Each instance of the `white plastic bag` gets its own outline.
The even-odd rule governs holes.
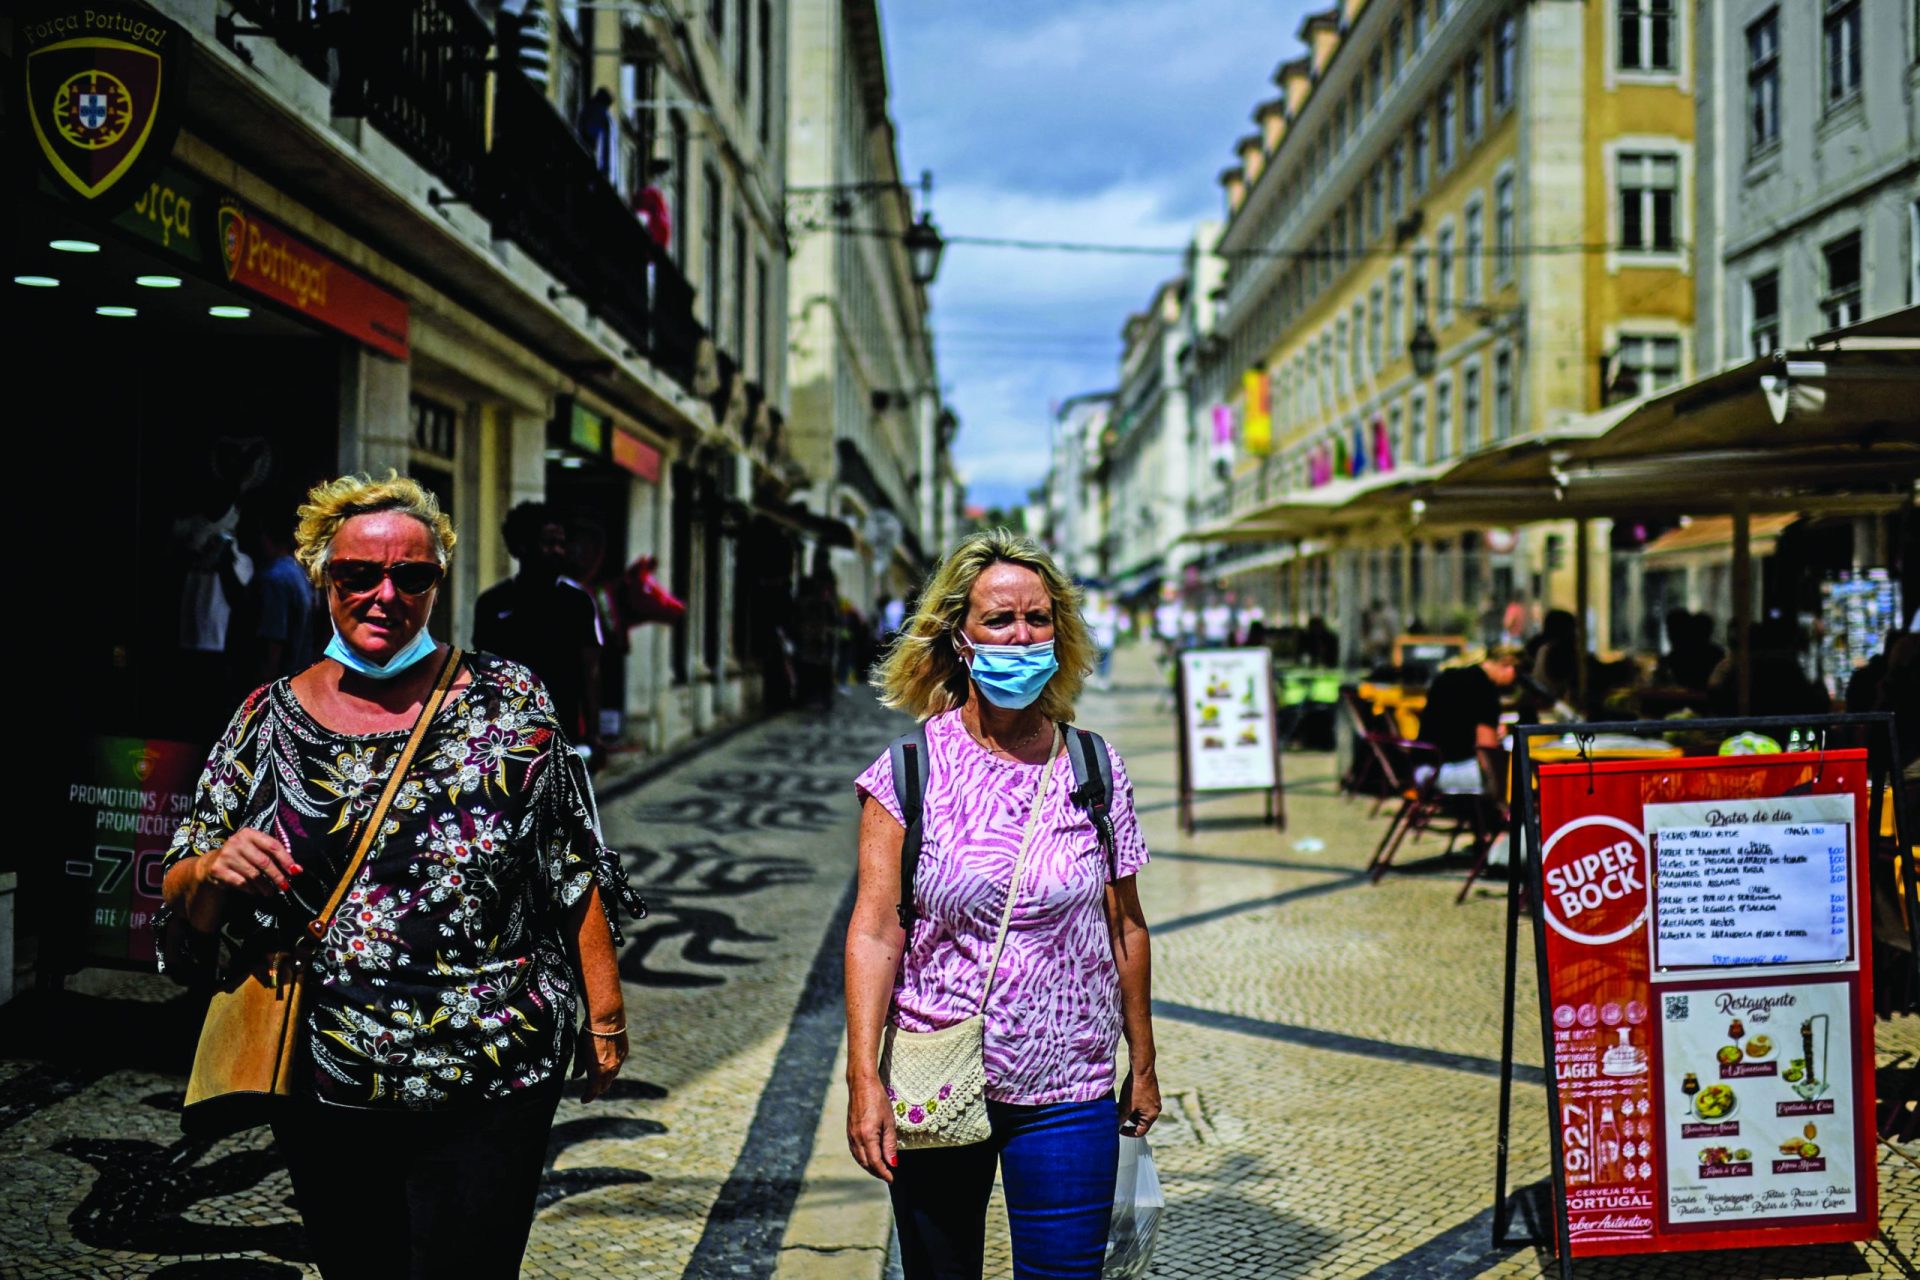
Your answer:
[[[1164,1210],[1164,1197],[1151,1152],[1145,1138],[1121,1136],[1118,1167],[1106,1256],[1102,1272],[1103,1280],[1142,1280],[1146,1277]]]

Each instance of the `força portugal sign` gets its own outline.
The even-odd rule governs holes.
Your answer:
[[[1867,880],[1865,872],[1866,760],[1862,750],[1829,753],[1543,766],[1539,773],[1541,916],[1545,923],[1546,979],[1543,985],[1569,1243],[1573,1257],[1867,1239],[1877,1234]]]

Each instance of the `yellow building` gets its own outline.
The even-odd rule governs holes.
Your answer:
[[[1564,429],[1620,400],[1676,384],[1690,375],[1693,292],[1689,235],[1694,112],[1689,55],[1693,6],[1669,0],[1521,4],[1510,0],[1348,0],[1302,23],[1303,52],[1276,69],[1277,96],[1254,110],[1258,132],[1238,141],[1237,164],[1222,175],[1230,216],[1218,249],[1230,267],[1214,341],[1204,344],[1196,416],[1226,402],[1245,424],[1264,392],[1273,425],[1267,453],[1243,450],[1220,527],[1255,533],[1279,512],[1431,473],[1471,455]],[[1572,527],[1434,529],[1405,503],[1386,519],[1336,530],[1337,520],[1286,543],[1227,542],[1213,571],[1283,618],[1324,612],[1349,637],[1366,602],[1384,600],[1430,627],[1469,628],[1514,597],[1563,606],[1573,599]],[[1605,583],[1608,530],[1593,529],[1591,569]],[[1608,591],[1595,591],[1595,639],[1605,642]]]

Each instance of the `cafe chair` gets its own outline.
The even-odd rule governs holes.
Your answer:
[[[1355,739],[1351,760],[1340,782],[1340,791],[1350,799],[1366,791],[1375,797],[1370,816],[1377,815],[1389,798],[1406,795],[1413,788],[1411,767],[1404,746],[1409,740],[1402,738],[1395,727],[1390,714],[1375,714],[1359,696],[1355,686],[1343,686],[1339,691],[1339,702]]]

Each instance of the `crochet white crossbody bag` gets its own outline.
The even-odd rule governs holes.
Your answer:
[[[910,1032],[888,1024],[878,1071],[894,1111],[898,1147],[906,1148],[958,1147],[985,1141],[991,1133],[985,1093],[984,1054],[984,1013],[1054,766],[1060,750],[1056,734],[1030,810],[986,974],[980,1012],[955,1025],[931,1032]]]

